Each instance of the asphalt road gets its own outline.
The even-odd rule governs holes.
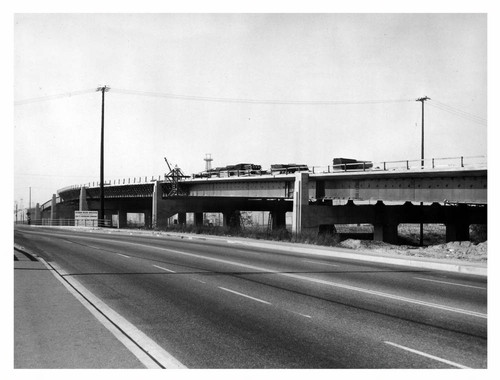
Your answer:
[[[31,250],[57,267],[66,278],[76,280],[102,302],[188,368],[487,368],[487,284],[485,278],[457,274],[253,248],[231,242],[74,231],[70,229],[24,228],[15,229],[15,242]]]

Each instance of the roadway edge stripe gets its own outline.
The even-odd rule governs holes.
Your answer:
[[[148,368],[161,368],[170,369],[187,368],[164,349],[98,298],[89,291],[74,278],[63,277],[59,272],[59,269],[56,265],[50,264],[41,258],[39,259],[50,271],[83,305],[87,309],[123,344]]]

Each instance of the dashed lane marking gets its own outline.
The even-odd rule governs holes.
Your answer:
[[[450,282],[436,280],[414,277],[414,279],[418,279],[419,280],[432,282],[445,284],[457,286],[472,288],[486,290],[488,289],[486,287],[482,287],[469,285],[461,284]]]
[[[160,266],[154,265],[152,266],[162,270],[173,273],[177,273],[174,271]]]
[[[441,362],[458,368],[466,369],[470,369],[471,368],[457,363],[432,355],[428,354],[424,352],[413,349],[387,341],[385,341],[386,344],[396,347],[400,349],[408,351],[416,354],[422,356]]]
[[[251,299],[255,301],[270,305],[271,305],[271,303],[251,296],[241,293],[222,287],[218,287],[218,288],[223,290],[229,292]]]
[[[329,266],[338,267],[339,265],[328,263],[316,261],[308,260],[303,260],[301,261],[315,264],[320,265],[325,265]]]
[[[210,257],[172,249],[137,243],[118,241],[113,241],[117,244],[122,244],[130,246],[138,246],[150,249],[174,253],[182,255],[220,263],[232,265],[254,270],[260,271],[264,273],[273,273],[282,276],[325,285],[372,295],[418,305],[467,315],[487,319],[487,314],[477,312],[424,301],[372,290],[319,279],[300,275],[292,273],[277,273],[266,268],[259,267],[255,266],[217,258]],[[90,238],[84,237],[78,237],[82,239],[97,239],[94,237]]]

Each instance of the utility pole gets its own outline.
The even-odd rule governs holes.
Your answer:
[[[415,100],[418,101],[420,101],[422,105],[422,110],[421,131],[421,163],[422,169],[424,166],[424,102],[431,99],[429,97],[425,96],[426,97],[422,97]]]
[[[105,213],[104,208],[104,112],[105,96],[105,92],[109,91],[109,87],[105,86],[103,87],[98,87],[96,91],[102,92],[102,98],[101,121],[101,135],[100,158],[100,212],[98,218],[98,225],[102,227],[104,224],[104,217]]]
[[[421,130],[421,167],[423,170],[424,166],[424,105],[425,101],[430,100],[430,98],[426,96],[416,99],[416,101],[420,101],[422,105],[422,109]],[[420,226],[420,243],[419,241],[420,246],[423,246],[423,224],[421,221]],[[420,202],[420,205],[423,206],[423,202]]]

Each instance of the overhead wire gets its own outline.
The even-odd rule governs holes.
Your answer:
[[[91,89],[79,90],[75,91],[52,95],[42,97],[32,98],[15,101],[14,100],[14,105],[21,105],[46,101],[69,97],[85,94],[92,92],[96,92],[96,91],[95,87]]]
[[[440,110],[447,112],[454,115],[468,120],[485,126],[487,125],[487,121],[486,119],[464,111],[455,108],[447,105],[443,103],[434,101],[435,102],[429,102],[428,105],[429,105]]]
[[[257,99],[239,98],[208,97],[204,96],[195,96],[166,93],[151,92],[132,90],[112,88],[113,92],[131,95],[135,95],[152,97],[173,99],[195,101],[203,101],[225,103],[259,104],[282,105],[344,105],[367,104],[373,104],[392,103],[413,101],[415,99],[403,99],[381,100],[348,101],[314,100],[309,101],[295,100],[275,100],[267,99],[261,100]]]

